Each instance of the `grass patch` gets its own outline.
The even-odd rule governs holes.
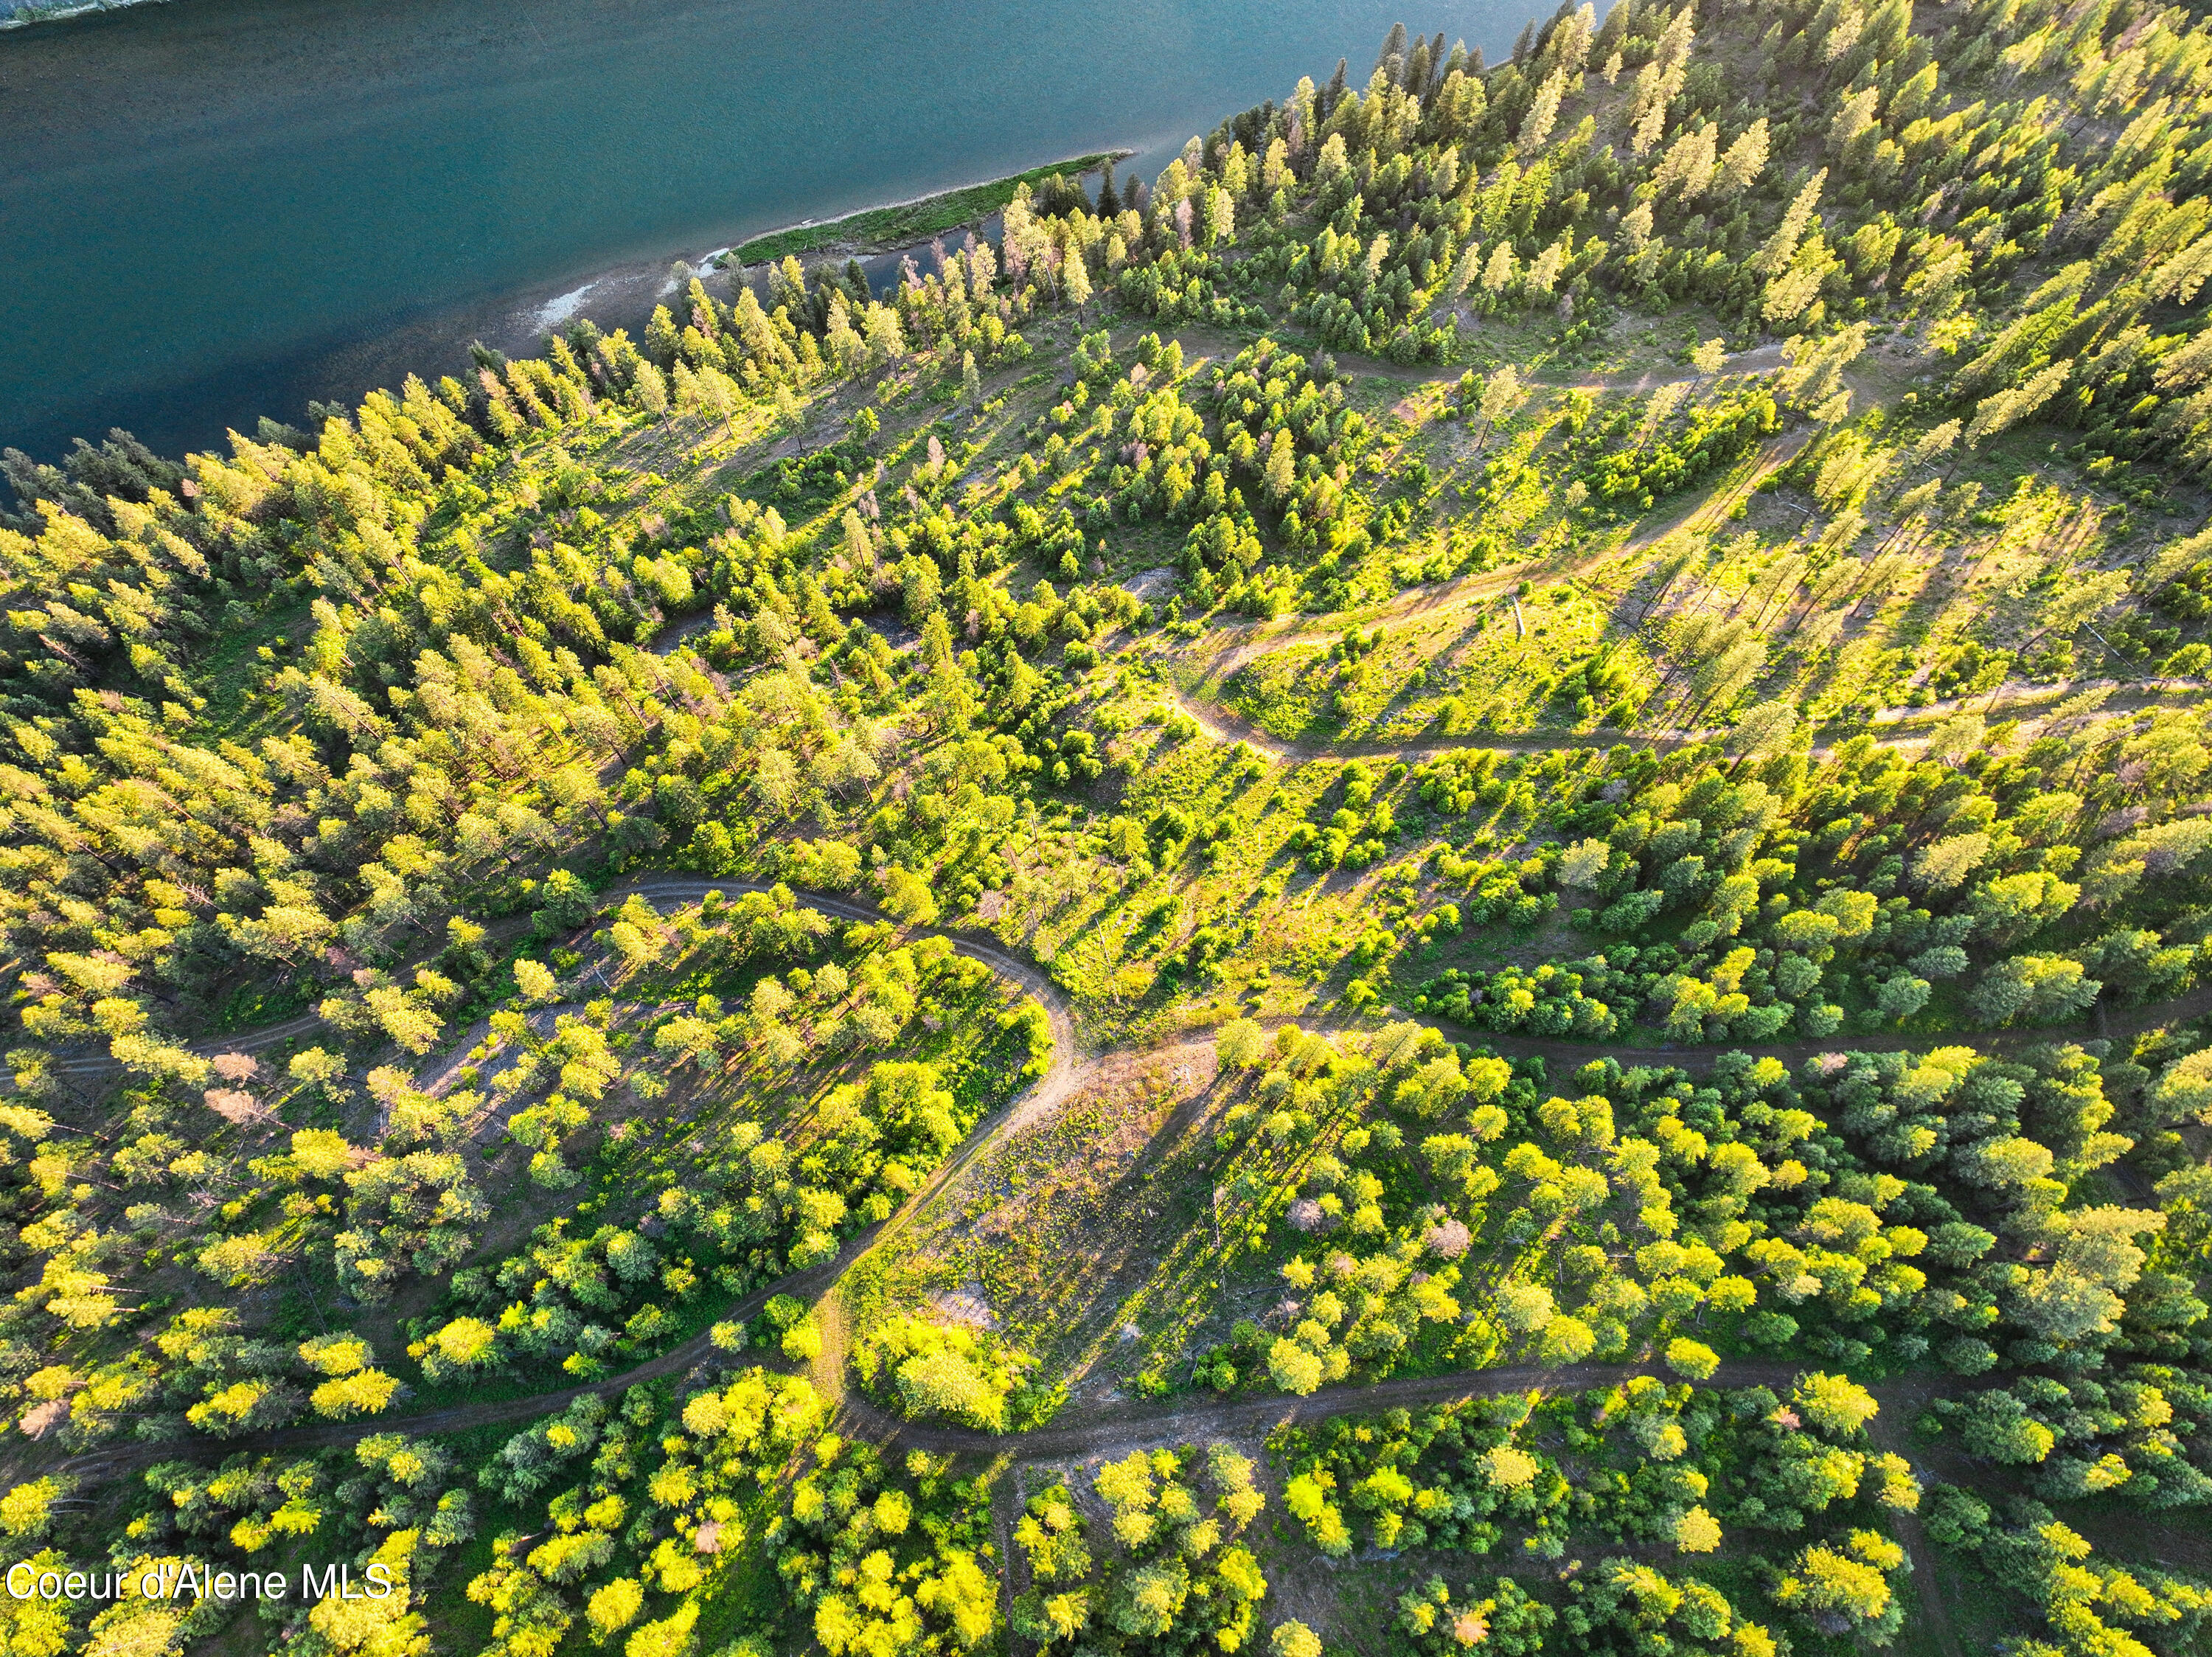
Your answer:
[[[320,1000],[320,987],[309,978],[300,975],[273,984],[241,984],[221,1006],[212,1023],[212,1033],[225,1034],[252,1029],[303,1012]]]
[[[753,239],[736,249],[734,257],[748,265],[834,247],[877,253],[965,226],[1006,206],[1021,184],[1035,186],[1050,175],[1077,176],[1134,153],[1122,149],[1073,157],[1000,179],[903,203],[866,210],[820,224],[795,226]]]

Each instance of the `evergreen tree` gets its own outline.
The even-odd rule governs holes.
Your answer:
[[[1395,80],[1403,72],[1408,41],[1408,33],[1403,21],[1393,23],[1380,49],[1375,66],[1376,71],[1388,74]]]

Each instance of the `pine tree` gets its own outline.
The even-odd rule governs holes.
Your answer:
[[[1734,196],[1749,188],[1762,173],[1767,162],[1770,140],[1766,117],[1761,116],[1742,132],[1719,159],[1718,186],[1724,195]]]
[[[1492,251],[1485,265],[1481,279],[1485,292],[1493,299],[1500,297],[1517,275],[1517,264],[1510,242],[1501,241]]]
[[[1431,63],[1427,42],[1424,40],[1415,46],[1411,57],[1406,63],[1401,83],[1409,93],[1417,97],[1424,94],[1427,86]]]
[[[699,377],[701,389],[704,400],[724,419],[726,439],[734,447],[736,442],[732,422],[735,404],[734,389],[727,376],[720,370],[710,367],[702,370]]]
[[[1263,486],[1269,499],[1279,503],[1288,498],[1294,484],[1296,456],[1293,443],[1288,430],[1279,430],[1275,435],[1265,471]]]
[[[1511,415],[1526,399],[1528,393],[1513,367],[1508,364],[1493,372],[1485,382],[1478,406],[1485,423],[1483,433],[1478,442],[1478,453],[1482,448],[1492,428]]]
[[[1449,283],[1449,293],[1455,300],[1460,299],[1476,278],[1482,266],[1482,253],[1480,241],[1470,241],[1462,253],[1454,269]]]
[[[1376,58],[1376,70],[1389,72],[1395,77],[1403,65],[1408,41],[1408,34],[1403,21],[1395,22],[1387,35]],[[1395,65],[1392,59],[1399,60]]]

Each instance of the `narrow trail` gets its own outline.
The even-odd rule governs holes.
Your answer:
[[[1404,1014],[1454,1037],[1486,1045],[1502,1054],[1577,1063],[1609,1055],[1625,1064],[1671,1065],[1699,1072],[1726,1051],[1796,1062],[1834,1051],[1923,1051],[1956,1045],[2002,1052],[2050,1041],[2125,1036],[2212,1014],[2212,983],[2185,996],[2134,1008],[2100,1007],[2088,1021],[2009,1030],[1902,1036],[1848,1034],[1767,1044],[1715,1043],[1627,1046],[1617,1041],[1526,1037],[1417,1014]],[[1100,1054],[1085,1056],[1072,1003],[1045,972],[1007,952],[997,941],[964,929],[929,926],[910,929],[918,935],[942,936],[957,950],[1015,983],[1046,1010],[1054,1038],[1054,1059],[1049,1073],[1018,1100],[1007,1126],[1022,1126],[1049,1114],[1073,1093]],[[601,896],[617,899],[633,894],[678,903],[696,902],[710,890],[726,893],[768,892],[777,884],[731,877],[671,876],[647,876],[610,888]],[[190,1050],[204,1056],[258,1050],[324,1027],[319,1015],[307,1013],[254,1031],[194,1043]],[[787,887],[801,905],[841,918],[875,923],[893,918],[865,901]],[[60,1074],[88,1079],[113,1075],[121,1067],[106,1055],[74,1055],[58,1063]],[[1366,1020],[1310,1013],[1285,1019],[1318,1029],[1353,1030],[1367,1027]],[[1167,1039],[1179,1043],[1204,1033],[1187,1029]]]
[[[1171,683],[1165,688],[1176,706],[1216,741],[1232,746],[1239,742],[1283,762],[1297,764],[1335,758],[1389,758],[1415,760],[1451,752],[1488,750],[1509,753],[1540,753],[1563,749],[1606,748],[1623,741],[1663,751],[1717,732],[1618,731],[1601,727],[1583,733],[1537,732],[1523,734],[1480,732],[1457,735],[1434,735],[1400,740],[1359,738],[1282,738],[1214,703],[1201,700],[1181,685]]]
[[[1052,1020],[1057,1051],[1073,1051],[1076,1045],[1075,1023],[1062,996],[1044,972],[1012,954],[988,937],[960,928],[914,928],[917,933],[944,936],[960,953],[977,960],[1037,998]],[[616,902],[633,894],[678,903],[696,902],[712,889],[728,895],[769,892],[778,884],[733,877],[711,878],[655,874],[615,885],[599,896]],[[308,1011],[261,1027],[193,1042],[188,1051],[206,1057],[228,1052],[251,1053],[324,1029],[325,1022],[318,1013]],[[877,906],[831,894],[808,892],[795,894],[805,906],[842,919],[872,923],[890,919]],[[113,1075],[121,1067],[106,1054],[76,1054],[60,1059],[53,1068],[62,1075],[90,1078]]]
[[[848,1388],[837,1407],[841,1424],[882,1446],[1008,1458],[1018,1462],[1071,1459],[1218,1435],[1260,1434],[1280,1425],[1316,1422],[1337,1416],[1540,1390],[1554,1392],[1609,1386],[1638,1375],[1680,1380],[1653,1362],[1583,1363],[1552,1366],[1526,1364],[1326,1386],[1304,1398],[1283,1395],[1234,1399],[1183,1399],[1163,1405],[1130,1400],[1073,1423],[1004,1433],[905,1419]],[[409,1416],[285,1429],[222,1440],[201,1437],[157,1445],[127,1445],[73,1458],[67,1470],[79,1479],[112,1476],[167,1459],[343,1447],[375,1434],[439,1435],[543,1418],[588,1395],[611,1397],[638,1383],[684,1374],[705,1363],[724,1369],[757,1363],[787,1371],[793,1364],[774,1354],[721,1354],[702,1336],[618,1375],[529,1397],[453,1405]],[[839,1258],[758,1289],[731,1310],[732,1319],[758,1309],[770,1295],[827,1285],[935,1192],[925,1190],[900,1214],[857,1238]],[[1726,1360],[1704,1385],[1730,1387],[1792,1386],[1814,1363]],[[1891,1395],[1898,1403],[1924,1401],[1930,1389],[1926,1377],[1869,1386],[1877,1399]]]
[[[1273,734],[1249,720],[1171,681],[1165,688],[1176,706],[1216,740],[1231,745],[1241,742],[1279,760],[1295,764],[1335,758],[1389,758],[1413,760],[1454,752],[1487,750],[1509,753],[1544,753],[1563,749],[1601,749],[1624,744],[1663,752],[1692,743],[1727,739],[1733,727],[1619,728],[1600,726],[1582,733],[1542,730],[1521,734],[1483,732],[1403,738],[1285,738]],[[1869,722],[1826,726],[1833,740],[1816,741],[1810,752],[1814,758],[1826,758],[1838,742],[1864,733],[1900,747],[1926,741],[1941,724],[1958,713],[2016,710],[2026,722],[2053,712],[2058,702],[2095,685],[2071,685],[2058,692],[2045,686],[2021,685],[2015,694],[1994,703],[1980,694],[1920,706],[1879,710]],[[2203,695],[2212,685],[2179,679],[2160,688],[2121,688],[2116,685],[2098,711],[2100,715],[2133,712]]]
[[[1514,1393],[1574,1392],[1611,1386],[1638,1376],[1678,1380],[1661,1366],[1647,1362],[1515,1366],[1329,1386],[1304,1397],[1182,1400],[1163,1406],[1130,1402],[1076,1423],[1003,1434],[903,1419],[848,1388],[836,1407],[836,1426],[879,1447],[976,1456],[993,1462],[994,1474],[1024,1465],[1126,1456],[1129,1452],[1224,1438],[1252,1441],[1285,1426],[1315,1425],[1337,1416],[1433,1405]],[[719,1357],[702,1337],[620,1376],[537,1397],[460,1406],[397,1420],[290,1430],[226,1441],[199,1439],[175,1445],[131,1446],[77,1458],[65,1470],[82,1482],[137,1472],[160,1460],[345,1447],[372,1433],[441,1434],[540,1418],[587,1394],[612,1395],[637,1382],[683,1374],[700,1362]],[[1893,1514],[1898,1536],[1910,1553],[1918,1602],[1944,1657],[1964,1657],[1935,1575],[1935,1556],[1916,1514]],[[1911,1456],[1905,1428],[1907,1410],[1956,1385],[1926,1377],[1906,1377],[1869,1387],[1881,1406],[1868,1431],[1877,1447]],[[856,1240],[837,1260],[754,1293],[732,1315],[808,1283],[825,1288],[942,1187],[942,1176],[876,1232]],[[1704,1385],[1787,1390],[1810,1365],[1729,1359]],[[1003,1560],[1010,1500],[1003,1489],[994,1500],[994,1521]]]
[[[1525,1365],[1332,1386],[1302,1398],[1282,1395],[1231,1400],[1182,1400],[1165,1406],[1127,1404],[1077,1423],[1000,1435],[970,1429],[910,1422],[881,1409],[857,1393],[846,1398],[843,1412],[855,1429],[872,1440],[888,1445],[962,1453],[1011,1453],[1022,1461],[1073,1459],[1220,1436],[1255,1436],[1283,1425],[1315,1423],[1340,1416],[1536,1391],[1577,1391],[1612,1386],[1639,1374],[1678,1380],[1659,1365],[1631,1362],[1613,1364]],[[1808,1365],[1726,1362],[1706,1385],[1726,1386],[1792,1386]]]
[[[1380,626],[1395,621],[1432,619],[1509,593],[1526,579],[1572,580],[1606,563],[1650,548],[1676,533],[1719,521],[1770,472],[1789,464],[1813,438],[1812,428],[1805,428],[1770,440],[1743,471],[1728,473],[1717,488],[1626,539],[1576,558],[1537,557],[1402,591],[1374,605],[1344,612],[1326,624],[1302,614],[1281,618],[1218,624],[1211,631],[1216,648],[1205,666],[1209,682],[1225,678],[1250,657],[1302,643],[1334,642],[1350,626]]]
[[[1966,1657],[1933,1564],[1936,1557],[1917,1511],[1891,1510],[1890,1519],[1893,1530],[1911,1559],[1913,1587],[1922,1615],[1943,1657]],[[1867,1425],[1868,1435],[1876,1448],[1911,1459],[1911,1447],[1901,1409],[1883,1407]]]
[[[1305,616],[1215,625],[1209,654],[1198,673],[1184,676],[1175,694],[1183,710],[1215,736],[1294,759],[1334,755],[1418,756],[1472,747],[1524,753],[1638,742],[1665,749],[1721,734],[1713,730],[1626,732],[1601,729],[1583,734],[1474,734],[1444,739],[1298,740],[1271,737],[1191,692],[1217,686],[1250,659],[1302,644],[1331,643],[1348,626],[1375,627],[1395,622],[1430,620],[1502,596],[1526,579],[1572,580],[1606,563],[1651,547],[1679,532],[1716,527],[1767,474],[1791,462],[1816,436],[1814,427],[1804,425],[1770,441],[1747,468],[1729,473],[1713,490],[1621,542],[1577,558],[1530,558],[1502,568],[1410,589],[1322,624]],[[1729,356],[1715,376],[1677,368],[1529,381],[1531,390],[1650,392],[1662,386],[1775,371],[1784,365],[1780,344],[1770,344]],[[2081,685],[2056,689],[2008,683],[1990,693],[1938,701],[1856,728],[1876,731],[1930,722],[1967,709],[1994,715],[2003,702],[2016,706],[2074,693]],[[2113,685],[2112,710],[2154,705],[2173,692],[2203,691],[2204,685],[2172,681],[2165,689]],[[1409,384],[1443,383],[1429,369],[1361,358],[1358,373]],[[1856,391],[1868,389],[1863,376],[1845,371]],[[1917,358],[1891,368],[1911,369]]]
[[[1684,364],[1608,374],[1578,374],[1559,378],[1532,378],[1523,382],[1530,390],[1556,392],[1577,391],[1646,393],[1664,385],[1768,373],[1784,366],[1783,344],[1777,342],[1725,356],[1719,369],[1710,376]],[[1363,353],[1334,352],[1340,372],[1413,384],[1450,385],[1454,376],[1437,365],[1404,365]]]

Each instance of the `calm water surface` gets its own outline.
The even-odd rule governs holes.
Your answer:
[[[447,370],[469,338],[526,339],[548,302],[623,266],[636,279],[594,289],[582,311],[639,302],[643,273],[775,227],[1012,172],[1085,150],[1129,146],[1149,179],[1190,134],[1348,58],[1362,81],[1391,21],[1481,45],[1495,60],[1528,15],[1528,0],[1447,0],[1410,15],[1396,0],[923,0],[832,6],[720,0],[179,0],[0,35],[0,442],[49,458],[74,436],[124,425],[167,452],[208,445],[265,411],[296,420],[308,398],[351,398],[414,369]]]

